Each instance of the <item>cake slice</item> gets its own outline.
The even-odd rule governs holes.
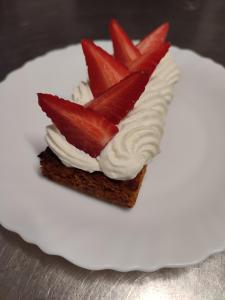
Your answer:
[[[165,41],[169,25],[166,23],[142,40],[138,45],[134,45],[117,21],[113,20],[110,24],[110,32],[112,36],[114,49],[114,57],[91,41],[84,39],[82,45],[88,69],[89,83],[84,83],[76,88],[74,100],[65,100],[49,94],[38,94],[39,105],[54,124],[47,127],[46,139],[48,146],[39,156],[42,174],[52,180],[61,184],[111,203],[130,208],[134,206],[146,171],[148,161],[152,159],[159,151],[159,147],[163,132],[163,128],[168,106],[172,97],[172,88],[178,77],[177,69],[168,56],[160,63],[171,45]]]
[[[39,155],[41,167],[42,174],[51,180],[79,191],[87,194],[93,197],[121,206],[130,208],[134,206],[146,171],[146,166],[143,167],[136,177],[130,180],[115,180],[105,176],[103,172],[98,171],[91,173],[82,170],[77,168],[70,168],[65,166],[51,150],[52,149],[48,148]]]

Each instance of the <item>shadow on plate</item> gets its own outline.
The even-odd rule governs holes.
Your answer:
[[[29,135],[25,136],[26,139],[32,148],[34,152],[35,155],[39,155],[46,147],[46,145],[44,137],[40,136],[36,136]]]

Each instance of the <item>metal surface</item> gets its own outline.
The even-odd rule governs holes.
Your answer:
[[[171,22],[172,30],[169,37],[175,45],[192,49],[225,65],[225,1],[221,0],[157,1],[122,1],[52,0],[45,1],[25,0],[0,0],[0,78],[3,79],[9,71],[20,66],[26,61],[49,50],[67,45],[79,41],[81,37],[106,38],[106,23],[111,16],[119,17],[134,39],[144,35],[152,23],[152,27],[167,19]],[[204,262],[195,266],[176,269],[165,269],[152,273],[135,272],[123,273],[108,270],[100,271],[90,271],[75,266],[59,257],[45,255],[38,247],[25,243],[19,236],[0,227],[0,300],[29,299],[122,299],[181,300],[220,300],[225,299],[225,252],[211,257]]]
[[[73,265],[59,257],[53,256],[49,256],[43,253],[35,246],[27,244],[20,239],[16,234],[1,229],[0,238],[0,299],[27,299],[107,299],[124,299],[179,300],[220,300],[225,299],[225,254],[216,255],[208,259],[203,263],[196,266],[176,269],[164,269],[152,273],[136,272],[122,273],[108,270],[98,271],[91,271],[80,268]]]

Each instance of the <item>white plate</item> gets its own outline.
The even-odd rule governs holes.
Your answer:
[[[120,208],[91,198],[49,181],[38,174],[39,162],[37,154],[45,148],[44,136],[45,126],[49,122],[38,106],[35,92],[48,92],[69,98],[77,82],[87,79],[86,69],[80,46],[75,45],[64,49],[51,52],[28,63],[21,68],[13,72],[0,85],[1,114],[0,123],[1,149],[0,164],[0,221],[3,226],[18,233],[27,241],[34,243],[47,253],[60,255],[75,264],[90,269],[103,269],[108,268],[122,271],[135,270],[152,271],[162,267],[179,266],[196,263],[213,253],[223,250],[225,246],[225,102],[224,94],[225,78],[225,70],[219,65],[188,50],[183,50],[173,47],[171,51],[181,71],[182,77],[176,88],[174,100],[170,108],[160,155],[150,164],[136,206],[130,210]],[[105,49],[110,49],[110,42],[99,42]]]

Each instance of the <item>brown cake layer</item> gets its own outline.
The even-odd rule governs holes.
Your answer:
[[[101,172],[95,172],[91,173],[75,168],[71,168],[64,166],[54,153],[47,147],[46,150],[39,155],[40,159],[42,174],[52,180],[64,185],[68,186],[77,190],[88,194],[94,197],[119,205],[127,207],[133,207],[136,201],[141,184],[146,170],[146,165],[134,179],[125,181],[121,180],[114,180],[107,177]]]

